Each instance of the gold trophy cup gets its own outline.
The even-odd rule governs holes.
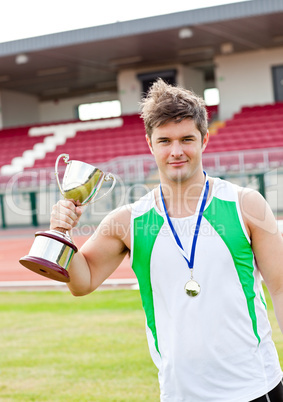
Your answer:
[[[95,202],[105,196],[112,191],[116,183],[116,177],[110,173],[105,173],[96,167],[86,163],[75,160],[69,161],[69,154],[62,154],[58,156],[55,165],[55,174],[60,191],[64,198],[72,201],[77,205],[86,205],[92,201]],[[28,255],[23,257],[18,261],[25,267],[45,277],[62,282],[70,282],[68,269],[73,256],[77,251],[77,247],[73,243],[68,233],[63,231],[50,230],[48,231],[40,231],[35,233],[35,239]],[[58,175],[58,163],[62,157],[67,165],[61,186]],[[96,197],[104,181],[110,181],[111,179],[113,182],[109,190],[101,196],[97,198]]]

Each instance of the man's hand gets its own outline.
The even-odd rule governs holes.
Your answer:
[[[82,214],[82,207],[75,205],[72,201],[68,200],[60,200],[53,206],[51,214],[50,225],[50,229],[53,230],[65,231],[69,231],[78,224],[78,222]]]

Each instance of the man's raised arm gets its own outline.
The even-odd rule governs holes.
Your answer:
[[[131,216],[130,206],[126,206],[116,210],[107,215],[100,224],[95,232],[78,251],[74,256],[70,265],[68,272],[70,276],[70,280],[67,284],[71,292],[75,296],[80,296],[88,294],[92,292],[110,276],[120,264],[130,248],[130,214]],[[70,231],[78,222],[82,213],[82,208],[74,205],[71,201],[62,200],[53,206],[50,223],[50,229],[57,230]]]

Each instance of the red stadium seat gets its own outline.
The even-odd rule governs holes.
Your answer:
[[[95,164],[105,162],[118,157],[151,154],[145,139],[145,131],[142,119],[137,114],[122,116],[123,123],[120,127],[78,130],[73,138],[67,138],[63,145],[58,145],[53,152],[47,152],[43,158],[35,160],[33,169],[50,167],[54,169],[56,158],[61,153],[68,153],[71,159],[76,159]],[[270,105],[244,107],[230,119],[225,122],[225,126],[218,129],[217,133],[211,136],[205,153],[207,158],[207,154],[226,153],[234,151],[238,152],[263,149],[283,148],[283,102]],[[32,149],[35,144],[42,142],[46,135],[33,137],[28,135],[30,127],[20,127],[0,130],[1,147],[0,162],[0,167],[7,164],[11,164],[12,159],[22,155],[25,150]],[[240,165],[234,157],[223,158],[221,164],[226,160],[227,167]],[[260,165],[262,162],[257,155],[253,161],[250,159],[246,164],[254,166]],[[277,164],[276,157],[280,157],[279,164],[283,165],[282,153],[272,154],[272,163]],[[217,107],[207,107],[209,116],[213,118],[217,112]],[[216,164],[213,157],[206,162],[211,167]]]

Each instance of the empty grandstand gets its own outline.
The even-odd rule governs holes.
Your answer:
[[[175,85],[181,85],[203,96],[206,89],[218,88],[220,101],[218,105],[207,106],[210,122],[210,141],[203,158],[205,169],[210,173],[224,176],[228,174],[248,177],[254,174],[265,174],[271,169],[277,169],[279,183],[283,161],[283,64],[282,60],[283,42],[283,0],[252,0],[241,2],[122,22],[4,43],[0,43],[0,194],[2,221],[9,208],[8,194],[12,186],[15,191],[34,191],[37,202],[42,193],[42,186],[49,186],[54,189],[54,167],[57,156],[62,153],[69,153],[71,159],[82,160],[114,173],[125,183],[152,181],[155,177],[155,164],[144,138],[145,133],[139,114],[139,101],[151,82],[160,77]],[[79,121],[78,111],[81,104],[118,100],[121,104],[121,116],[85,121]],[[19,54],[25,56],[25,63],[16,65]],[[27,222],[18,216],[19,221]]]

